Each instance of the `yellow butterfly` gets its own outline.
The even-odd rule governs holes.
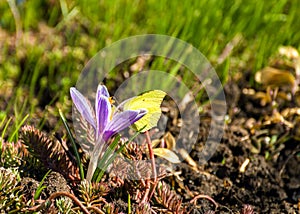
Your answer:
[[[161,109],[160,107],[163,100],[166,94],[164,91],[158,90],[153,90],[141,94],[126,101],[125,101],[123,109],[126,110],[131,110],[146,109],[148,113],[139,120],[133,124],[133,127],[137,130],[144,132],[156,126],[160,118],[161,114]]]

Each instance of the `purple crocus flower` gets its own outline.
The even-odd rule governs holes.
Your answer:
[[[90,155],[90,161],[87,174],[87,180],[91,180],[93,174],[96,168],[99,159],[105,151],[108,145],[108,140],[117,133],[132,125],[134,123],[143,117],[148,111],[144,109],[136,110],[128,110],[121,112],[113,112],[108,91],[104,85],[98,85],[95,101],[95,112],[90,106],[89,102],[76,88],[72,87],[70,89],[70,93],[74,104],[78,111],[81,115],[87,122],[91,124],[95,131],[95,141],[93,150]]]

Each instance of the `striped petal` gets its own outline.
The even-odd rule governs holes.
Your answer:
[[[115,114],[111,121],[108,123],[104,133],[103,134],[103,139],[106,141],[111,137],[117,133],[132,125],[134,123],[143,117],[147,112],[147,110],[143,109],[139,109],[141,110],[129,110],[119,113]]]
[[[74,104],[75,104],[75,106],[84,119],[89,123],[96,129],[96,125],[94,117],[93,109],[91,109],[89,102],[75,87],[71,87],[70,90],[70,94]]]
[[[110,118],[111,112],[111,105],[108,97],[104,95],[100,95],[98,100],[96,100],[96,112],[97,128],[97,132],[96,139],[98,139],[98,138],[104,131],[105,130]]]
[[[107,86],[102,85],[98,85],[96,97],[96,101],[97,100],[101,97],[100,96],[104,95],[103,96],[109,97],[109,93],[106,87]]]

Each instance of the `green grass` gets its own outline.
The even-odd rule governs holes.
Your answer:
[[[15,50],[13,37],[16,24],[7,1],[0,1],[0,23],[1,31],[9,34],[1,41],[0,58],[0,88],[5,87],[4,82],[11,81],[19,93],[7,98],[9,104],[0,106],[0,111],[6,113],[18,124],[29,111],[31,117],[39,106],[43,111],[50,102],[52,106],[61,105],[66,106],[64,110],[69,110],[69,88],[75,84],[81,70],[87,61],[102,48],[120,39],[135,35],[152,33],[170,35],[186,41],[197,48],[212,62],[224,83],[232,73],[247,70],[256,71],[268,63],[268,59],[277,49],[281,45],[292,45],[299,49],[300,37],[298,31],[300,24],[296,11],[300,11],[300,2],[291,0],[254,1],[250,0],[226,0],[176,1],[137,0],[133,1],[123,0],[106,1],[92,0],[70,0],[48,1],[33,0],[29,1],[21,0],[17,3],[23,34],[24,44],[19,44]],[[236,36],[240,36],[241,40],[235,47],[232,53],[221,65],[217,65],[217,59],[228,43],[232,41]],[[22,115],[14,115],[13,104],[27,100],[26,112],[23,105],[18,105]],[[163,60],[153,63],[151,69],[165,69]],[[171,63],[170,71],[175,74],[179,71],[179,67]],[[241,61],[245,66],[237,68]],[[14,127],[18,127],[16,123]]]

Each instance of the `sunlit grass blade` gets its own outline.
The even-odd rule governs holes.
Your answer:
[[[80,156],[78,152],[76,144],[74,138],[72,134],[65,118],[61,110],[59,108],[59,114],[67,131],[67,132],[72,143],[73,150],[75,153],[76,158],[77,162],[80,172],[80,177],[83,181],[84,179],[84,174],[83,167],[81,161]]]
[[[15,136],[17,136],[17,135],[21,127],[29,116],[29,114],[27,114],[19,124],[18,123],[13,133],[10,137],[8,141],[8,142],[12,142]],[[15,138],[17,139],[18,137]]]
[[[7,116],[8,115],[4,112],[0,112],[0,116],[1,120],[0,125],[0,130],[2,128],[6,120]]]
[[[2,132],[1,138],[3,139],[7,130],[8,127],[12,119],[13,118],[9,118],[8,121],[7,121],[5,126]]]
[[[131,208],[131,198],[129,192],[128,195],[128,214],[131,214],[132,213]]]

